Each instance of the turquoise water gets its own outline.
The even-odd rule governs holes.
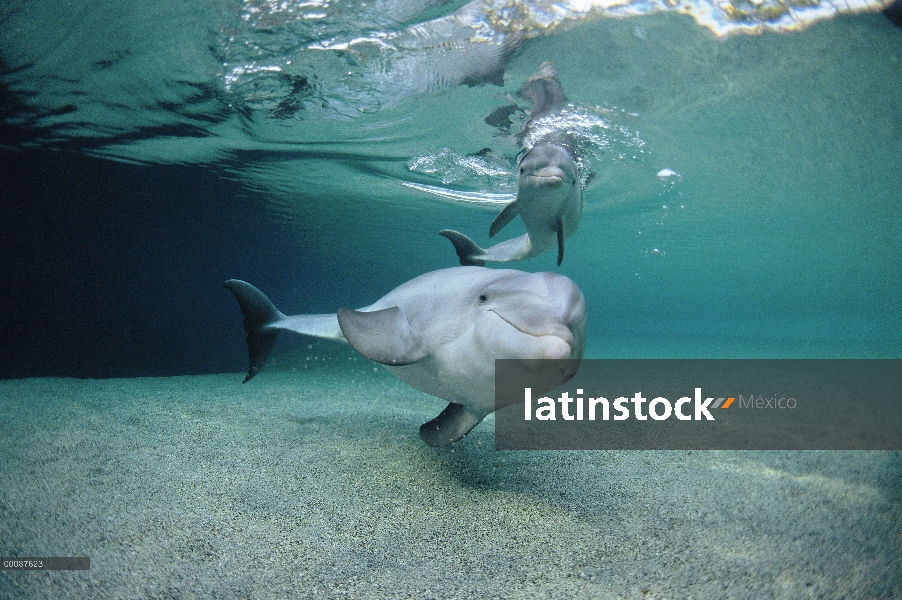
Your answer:
[[[390,26],[377,20],[365,27],[343,11],[313,20],[246,2],[238,14],[231,7],[169,6],[117,8],[99,18],[100,6],[43,36],[42,3],[21,3],[5,9],[6,87],[29,107],[6,121],[28,133],[20,147],[72,147],[113,160],[198,166],[254,198],[252,208],[284,227],[284,242],[304,259],[293,265],[289,249],[281,282],[318,293],[298,292],[297,312],[367,304],[407,278],[455,263],[453,249],[436,233],[445,227],[466,231],[483,244],[498,208],[451,201],[423,191],[424,185],[475,194],[513,193],[512,168],[519,146],[484,120],[498,107],[520,102],[513,93],[545,60],[554,63],[576,119],[559,124],[583,135],[584,217],[559,270],[580,284],[589,302],[590,356],[898,356],[902,347],[902,271],[899,267],[902,193],[902,33],[881,15],[868,13],[818,21],[801,31],[717,37],[687,16],[669,12],[617,19],[589,16],[531,33],[485,61],[504,70],[500,84],[461,85],[462,73],[484,66],[474,57],[466,67],[438,49],[457,43],[416,32],[414,16]],[[342,50],[322,50],[356,33],[373,40]],[[530,270],[556,270],[552,256],[515,265]],[[451,5],[416,13],[439,21]],[[156,18],[173,26],[155,28]]]

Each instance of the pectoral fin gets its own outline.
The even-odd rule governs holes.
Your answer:
[[[564,241],[565,240],[563,223],[559,217],[556,224],[557,226],[557,231],[558,253],[557,265],[560,266],[562,262],[564,255]]]
[[[343,308],[337,312],[338,322],[344,336],[354,349],[368,359],[387,365],[400,366],[412,364],[426,357],[426,349],[419,337],[412,328],[403,310],[397,306],[382,310],[367,312]]]
[[[433,447],[440,447],[449,445],[461,439],[486,417],[461,404],[451,402],[436,418],[420,426],[420,435],[424,442]]]
[[[520,210],[520,204],[517,200],[507,205],[496,217],[490,227],[490,237],[494,237],[497,233],[513,220]]]

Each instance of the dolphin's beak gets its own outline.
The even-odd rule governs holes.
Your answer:
[[[558,360],[570,358],[572,351],[572,342],[569,343],[556,336],[542,336],[547,339],[545,346],[543,349],[544,358],[547,359]]]
[[[533,174],[525,176],[530,184],[536,186],[542,186],[559,187],[565,183],[565,180],[562,172],[558,168],[556,173],[553,172],[545,173],[546,169]]]
[[[522,176],[532,185],[539,186],[545,186],[558,187],[568,182],[566,175],[562,169],[554,165],[548,165],[531,173],[527,173]]]
[[[545,358],[554,359],[570,358],[574,343],[573,334],[567,326],[548,317],[546,312],[539,310],[520,310],[505,314],[492,310],[496,315],[521,332],[536,338],[545,337],[549,338],[544,351]]]

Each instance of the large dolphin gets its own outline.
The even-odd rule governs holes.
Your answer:
[[[562,263],[564,252],[564,240],[575,232],[580,221],[583,203],[580,177],[572,153],[572,143],[566,133],[548,132],[523,153],[518,162],[518,181],[516,198],[502,210],[491,225],[489,235],[493,237],[519,214],[527,231],[524,235],[484,249],[464,234],[451,230],[443,230],[439,232],[453,243],[461,265],[484,265],[487,261],[500,262],[517,261],[537,256],[556,246],[558,251],[557,265]],[[532,103],[533,109],[519,136],[522,144],[538,120],[561,110],[567,101],[553,67],[546,62],[538,72],[527,80],[518,93]]]
[[[537,377],[547,390],[570,379],[575,373],[579,360],[547,361],[533,359],[582,359],[585,342],[585,301],[579,288],[567,277],[553,273],[533,273],[477,267],[456,267],[427,273],[402,284],[372,304],[358,310],[343,308],[335,314],[285,316],[260,290],[242,280],[228,280],[223,285],[237,297],[243,316],[251,362],[244,383],[259,373],[281,330],[346,342],[365,357],[382,364],[398,378],[417,389],[451,402],[436,418],[420,427],[421,438],[430,446],[445,446],[462,438],[496,407],[494,400],[494,359],[526,359],[524,377]]]

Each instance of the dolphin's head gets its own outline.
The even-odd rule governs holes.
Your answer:
[[[476,297],[477,319],[474,333],[476,344],[490,364],[493,386],[484,395],[488,396],[487,402],[492,408],[516,402],[518,397],[506,398],[504,390],[512,390],[521,385],[531,386],[536,393],[543,393],[571,379],[576,373],[585,348],[585,330],[586,318],[584,297],[578,287],[567,277],[553,273],[527,273],[512,271],[510,275],[498,279],[483,288]],[[495,370],[494,359],[519,359],[514,363],[507,363],[503,373]]]
[[[476,333],[480,346],[489,349],[495,358],[510,358],[530,360],[543,359],[581,359],[585,344],[585,301],[579,288],[567,277],[553,273],[526,273],[513,271],[508,275],[497,279],[478,291],[474,301],[478,316]]]
[[[518,188],[521,192],[533,188],[543,189],[556,188],[571,188],[578,184],[577,177],[577,168],[569,152],[561,146],[550,143],[543,143],[535,146],[522,156],[518,165]]]
[[[385,329],[387,321],[393,338],[425,350],[421,359],[385,365],[401,379],[420,390],[464,406],[482,416],[496,410],[496,359],[517,359],[517,381],[538,381],[532,386],[538,393],[569,380],[576,372],[585,347],[585,301],[579,288],[567,277],[553,273],[529,273],[513,270],[478,267],[456,267],[427,274],[394,290],[374,314],[381,315],[379,329]],[[403,300],[403,319],[389,309],[398,300]],[[371,335],[381,349],[387,342]],[[428,294],[413,294],[418,290],[428,290]]]

